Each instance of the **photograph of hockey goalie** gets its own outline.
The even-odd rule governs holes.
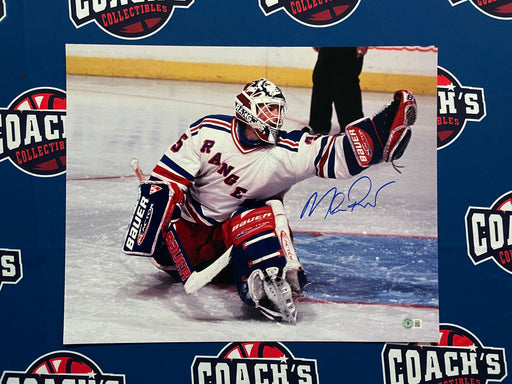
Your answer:
[[[66,269],[65,273],[64,344],[244,341],[321,341],[434,342],[438,339],[437,188],[436,92],[437,54],[436,47],[192,47],[67,45],[67,87]]]

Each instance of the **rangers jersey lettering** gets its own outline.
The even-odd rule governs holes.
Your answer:
[[[260,201],[275,197],[281,197],[297,182],[315,176],[326,178],[346,178],[351,177],[344,155],[344,146],[348,145],[342,135],[328,136],[309,135],[300,131],[285,132],[281,130],[278,145],[243,146],[240,131],[245,128],[233,116],[219,115],[209,115],[192,124],[189,128],[175,143],[170,146],[152,172],[152,178],[177,183],[186,193],[186,201],[182,210],[182,217],[187,220],[208,225],[215,225],[228,219],[233,212],[249,201]]]

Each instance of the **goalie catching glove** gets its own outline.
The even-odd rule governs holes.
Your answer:
[[[400,90],[394,93],[393,101],[371,119],[365,118],[356,121],[350,124],[346,128],[346,137],[350,144],[360,167],[365,168],[370,165],[382,162],[392,162],[402,156],[411,138],[411,130],[410,126],[416,121],[417,111],[417,105],[414,96],[408,90]]]

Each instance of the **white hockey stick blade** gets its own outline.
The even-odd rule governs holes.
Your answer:
[[[231,251],[234,246],[230,246],[220,257],[207,267],[200,271],[193,271],[184,284],[185,291],[190,294],[195,292],[207,284],[225,268],[229,263],[231,259]]]

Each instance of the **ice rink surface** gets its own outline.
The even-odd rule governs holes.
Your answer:
[[[195,120],[209,113],[233,114],[234,95],[242,89],[242,84],[233,84],[77,76],[67,76],[67,160],[66,263],[64,344],[111,343],[241,341],[331,341],[426,342],[437,341],[438,332],[436,135],[436,96],[417,95],[418,117],[408,149],[398,164],[405,166],[399,174],[388,164],[381,164],[350,180],[323,180],[316,177],[297,184],[286,196],[285,205],[295,237],[295,244],[311,283],[298,300],[298,321],[296,325],[278,324],[267,321],[256,311],[243,305],[233,287],[210,285],[191,295],[186,294],[181,284],[172,283],[171,277],[156,269],[146,258],[123,255],[121,246],[137,197],[137,183],[129,164],[131,157],[137,157],[143,169],[149,172],[165,150]],[[284,129],[301,129],[308,122],[310,88],[281,87],[290,107]],[[370,117],[392,99],[390,93],[363,92],[364,113]],[[315,192],[324,199],[314,211],[310,210],[307,201]],[[359,197],[357,206],[341,199],[349,193]],[[416,320],[416,327],[406,328],[407,320]],[[329,210],[330,204],[339,208],[335,213]]]

